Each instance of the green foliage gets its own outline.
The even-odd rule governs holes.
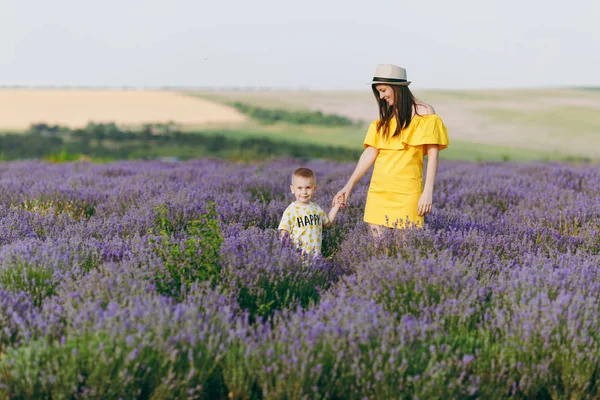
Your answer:
[[[58,154],[50,154],[43,157],[44,160],[57,163],[64,162],[69,162],[78,161],[86,158],[81,154],[73,153],[69,153],[66,149],[62,149]]]
[[[122,399],[211,398],[223,398],[223,376],[211,352],[201,343],[191,350],[197,356],[190,360],[187,350],[169,354],[154,345],[165,340],[149,334],[149,344],[134,340],[129,343],[124,339],[116,340],[107,332],[98,332],[69,335],[62,341],[34,340],[27,345],[7,349],[6,355],[12,362],[3,364],[0,356],[0,398],[40,399],[69,399],[73,398]]]
[[[338,222],[323,231],[322,252],[323,256],[327,258],[334,256],[336,252],[338,252],[341,245],[344,240],[348,228],[342,225]]]
[[[310,277],[291,275],[283,279],[275,281],[266,278],[262,279],[258,282],[257,287],[239,286],[237,300],[241,308],[247,310],[249,314],[250,321],[254,322],[258,316],[264,319],[271,317],[275,311],[279,311],[297,306],[305,308],[312,304],[318,303],[320,296],[319,288],[328,287],[327,277],[323,274],[316,273]]]
[[[172,157],[179,159],[188,159],[204,157],[214,157],[246,161],[272,159],[278,157],[293,157],[302,159],[319,158],[326,158],[339,161],[354,160],[360,156],[360,149],[352,149],[347,147],[294,142],[266,137],[240,137],[225,135],[219,131],[209,131],[189,133],[179,132],[173,125],[149,124],[137,131],[124,130],[112,124],[90,124],[84,129],[71,130],[62,128],[57,130],[31,129],[25,134],[0,134],[0,160],[12,160],[32,158],[39,158],[54,162],[89,161],[105,161],[131,159],[146,159]]]
[[[68,129],[68,128],[57,125],[49,125],[45,123],[39,123],[35,124],[32,124],[29,130],[30,132],[35,133],[41,134],[43,133],[52,134],[56,134],[63,133],[69,130]]]
[[[56,287],[59,282],[54,277],[54,268],[50,266],[42,266],[16,261],[15,263],[0,270],[0,287],[16,292],[24,292],[28,294],[36,306],[40,306],[46,298],[55,294]]]
[[[258,317],[269,318],[277,311],[299,307],[306,308],[311,304],[319,302],[321,292],[327,289],[336,278],[338,271],[332,261],[320,258],[313,259],[309,256],[303,254],[292,246],[283,243],[277,238],[278,232],[273,230],[264,233],[261,240],[247,240],[247,238],[227,242],[222,250],[221,259],[223,269],[222,278],[223,287],[229,288],[236,298],[240,308],[248,312],[250,321],[254,322]],[[244,231],[260,231],[260,228],[250,227]]]
[[[594,92],[596,91],[600,91],[600,86],[580,86],[573,88],[577,90],[590,91]]]
[[[10,206],[13,208],[27,211],[43,215],[51,213],[58,215],[62,213],[65,213],[77,220],[88,219],[93,216],[96,210],[96,206],[95,203],[91,203],[84,200],[58,199],[45,199],[36,198],[24,200],[21,204]]]
[[[320,111],[291,111],[283,109],[268,109],[254,106],[239,102],[231,104],[239,111],[247,115],[264,123],[286,122],[295,125],[315,125],[332,127],[335,126],[349,126],[360,125],[362,122],[355,122],[344,116],[333,114],[324,114]]]
[[[175,224],[169,217],[169,210],[163,205],[155,208],[157,215],[159,241],[153,241],[153,249],[163,262],[162,270],[156,274],[155,279],[156,288],[159,293],[171,296],[179,300],[183,298],[193,283],[207,281],[216,284],[221,271],[219,250],[223,240],[218,221],[218,216],[212,203],[205,214],[185,225],[183,229],[183,239],[178,239],[175,229]]]
[[[208,130],[186,133],[179,131],[174,124],[148,124],[138,130],[129,130],[110,124],[90,124],[84,129],[70,129],[58,127],[42,127],[34,126],[24,134],[0,133],[0,160],[12,160],[32,158],[43,158],[53,162],[87,161],[102,162],[130,159],[166,159],[183,160],[206,157],[214,157],[237,161],[267,160],[282,157],[291,157],[304,160],[320,158],[342,161],[357,161],[362,151],[363,129],[357,124],[342,131],[324,127],[325,133],[317,135],[303,135],[301,131],[292,131],[302,124],[289,124],[295,128],[286,128],[279,132],[263,131],[250,132],[243,128],[239,130]],[[440,155],[444,159],[475,161],[524,161],[528,160],[582,162],[594,162],[590,157],[560,154],[532,149],[523,149],[456,141]],[[331,126],[341,127],[345,125],[335,124]]]

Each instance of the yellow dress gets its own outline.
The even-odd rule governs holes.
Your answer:
[[[423,217],[418,217],[418,201],[423,189],[424,144],[438,144],[441,151],[449,146],[447,130],[441,118],[436,113],[422,116],[416,115],[412,118],[410,125],[401,131],[400,135],[384,140],[377,130],[377,120],[371,123],[364,141],[364,147],[372,146],[380,150],[375,162],[365,207],[364,221],[373,224],[401,228],[414,224],[422,227]],[[396,119],[391,119],[390,124],[390,132],[394,132],[396,128]]]

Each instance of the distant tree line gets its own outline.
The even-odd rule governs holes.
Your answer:
[[[197,133],[183,133],[170,124],[149,124],[138,130],[123,129],[114,124],[90,124],[84,129],[73,129],[36,123],[25,133],[10,133],[0,134],[0,160],[35,159],[44,159],[68,161],[84,157],[100,161],[109,161],[125,159],[150,159],[168,157],[182,159],[213,157],[241,160],[259,160],[278,157],[291,157],[304,159],[317,158],[324,158],[342,161],[356,159],[360,154],[359,150],[350,149],[342,147],[275,140],[265,137],[233,138],[217,131]]]
[[[282,109],[277,109],[263,108],[235,101],[232,105],[239,111],[261,122],[266,123],[284,122],[296,125],[315,125],[331,127],[361,125],[362,121],[354,121],[344,116],[333,114],[324,114],[320,111],[293,111]]]

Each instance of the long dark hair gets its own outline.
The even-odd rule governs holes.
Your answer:
[[[416,100],[407,85],[389,85],[393,89],[394,97],[394,103],[392,106],[388,105],[387,100],[381,99],[375,83],[372,87],[378,106],[380,119],[377,124],[377,129],[385,141],[390,135],[389,128],[391,119],[395,117],[397,121],[396,131],[390,137],[394,137],[400,134],[401,130],[410,125],[412,118],[412,113],[415,108]]]

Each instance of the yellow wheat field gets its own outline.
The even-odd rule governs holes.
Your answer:
[[[0,89],[0,130],[24,130],[34,123],[56,124],[76,128],[86,126],[89,122],[100,123],[112,122],[126,126],[134,126],[146,123],[166,123],[171,121],[179,125],[233,124],[247,121],[246,117],[232,108],[204,99],[191,97],[182,93],[154,90],[115,90],[21,89]]]

